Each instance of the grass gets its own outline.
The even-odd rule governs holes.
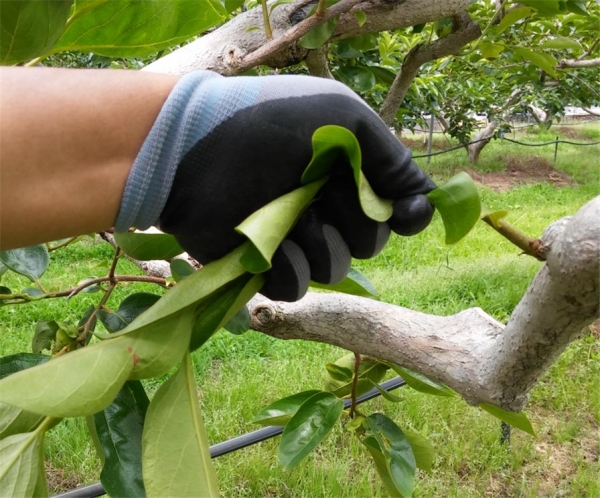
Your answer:
[[[566,350],[533,390],[527,412],[537,431],[537,439],[514,430],[510,447],[499,444],[499,421],[459,400],[430,397],[404,388],[395,392],[402,400],[395,405],[379,398],[367,403],[365,410],[383,412],[405,428],[419,432],[433,441],[436,451],[432,473],[419,472],[415,497],[600,497],[600,341],[589,333]],[[355,264],[375,283],[384,301],[435,314],[450,314],[475,305],[504,322],[542,264],[524,256],[481,223],[467,239],[451,249],[443,245],[442,222],[437,218],[426,232],[411,238],[393,237],[381,256]],[[319,343],[277,340],[252,331],[238,337],[221,331],[193,355],[201,401],[211,443],[219,442],[258,428],[248,423],[265,404],[301,390],[322,387],[325,363],[342,356],[343,350]],[[323,444],[294,470],[283,471],[277,463],[277,438],[214,460],[223,497],[380,497],[386,494],[362,448],[342,427],[337,427]],[[557,169],[570,173],[579,184],[561,188],[546,184],[523,185],[502,193],[482,188],[483,201],[491,208],[510,210],[508,221],[535,237],[553,220],[572,213],[600,192],[597,161],[600,146],[560,149]],[[49,432],[46,447],[51,485],[55,492],[98,480],[100,468],[82,420],[68,420]],[[28,350],[35,323],[41,319],[77,320],[88,306],[98,300],[97,294],[79,294],[66,306],[64,300],[42,301],[31,305],[0,308],[1,335],[0,355]],[[89,276],[102,274],[113,250],[105,244],[91,239],[52,255],[53,262],[43,280],[48,289],[58,290]],[[510,157],[525,158],[531,150],[552,162],[553,148],[526,149],[506,142],[492,142],[481,154],[481,171],[499,171]],[[463,150],[419,162],[438,182],[467,165]],[[149,285],[134,284],[117,292],[108,303],[114,306],[131,290],[157,291]],[[28,286],[20,277],[6,274],[1,284],[17,289]],[[139,273],[134,266],[123,260],[118,273]],[[544,140],[528,134],[522,141]],[[151,393],[158,384],[150,381],[146,386]]]

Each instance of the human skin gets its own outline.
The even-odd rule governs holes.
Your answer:
[[[129,171],[164,102],[178,80],[176,76],[137,71],[117,70],[0,67],[0,251],[107,229],[114,224]]]

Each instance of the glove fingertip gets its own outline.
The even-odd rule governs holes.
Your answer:
[[[294,302],[302,298],[306,293],[308,289],[310,281],[310,267],[307,259],[302,249],[294,242],[290,240],[284,240],[272,259],[272,269],[265,274],[265,283],[260,292],[269,299],[276,301]]]
[[[432,219],[435,209],[428,199],[425,195],[416,195],[405,197],[394,202],[394,208],[392,217],[388,221],[390,228],[397,234],[405,236],[409,236],[418,234],[428,226]]]

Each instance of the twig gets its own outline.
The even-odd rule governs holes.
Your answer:
[[[78,240],[82,236],[76,236],[68,239],[64,242],[55,246],[50,245],[52,244],[47,243],[46,246],[49,252],[51,252],[61,248],[65,247]]]
[[[354,370],[353,380],[352,382],[351,401],[350,410],[349,414],[350,418],[354,418],[354,415],[357,402],[357,389],[359,374],[359,370],[362,360],[360,353],[354,353],[355,357]]]
[[[273,39],[272,31],[269,18],[269,13],[267,4],[267,0],[261,0],[261,9],[262,9],[264,29],[266,38],[269,41]]]
[[[543,246],[539,239],[534,239],[525,234],[503,220],[498,220],[494,221],[490,216],[484,216],[482,220],[520,249],[526,254],[534,257],[540,261],[545,261],[546,259]]]

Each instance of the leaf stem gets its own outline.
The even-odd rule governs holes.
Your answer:
[[[52,244],[47,243],[46,246],[49,252],[51,252],[61,248],[65,247],[78,240],[81,236],[76,236],[70,238],[66,241],[62,243],[55,246],[50,245]]]
[[[319,0],[317,8],[315,15],[317,17],[322,17],[324,14],[327,8],[327,0]]]
[[[263,17],[264,28],[266,39],[269,41],[273,39],[272,31],[269,18],[268,6],[267,5],[267,0],[261,0],[261,5]]]
[[[546,257],[544,253],[543,247],[539,239],[534,239],[514,227],[502,219],[494,221],[490,216],[485,216],[481,219],[504,237],[520,249],[526,254],[532,256],[541,261],[545,261]]]
[[[362,358],[360,353],[354,353],[355,358],[354,369],[354,373],[352,382],[351,401],[350,411],[349,414],[350,418],[354,418],[356,408],[357,400],[357,387],[359,376],[359,368],[362,362]]]

